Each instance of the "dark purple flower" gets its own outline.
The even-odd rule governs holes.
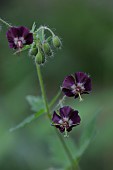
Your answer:
[[[78,112],[77,110],[73,110],[72,108],[68,106],[63,106],[65,107],[60,108],[58,112],[55,112],[55,110],[52,118],[53,123],[52,124],[52,125],[59,129],[61,133],[65,132],[66,133],[65,135],[67,136],[67,132],[70,132],[74,126],[75,126],[79,125],[81,120],[79,114],[78,116]]]
[[[71,97],[76,97],[74,98],[80,97],[80,101],[82,100],[81,95],[82,94],[88,94],[91,90],[91,78],[86,73],[82,72],[77,72],[73,75],[67,76],[64,80],[62,86],[62,90],[66,96]]]
[[[21,27],[12,27],[7,31],[6,35],[9,43],[9,47],[15,49],[21,49],[24,45],[28,45],[33,43],[33,34],[29,32],[31,31],[27,28],[23,26],[19,26]]]

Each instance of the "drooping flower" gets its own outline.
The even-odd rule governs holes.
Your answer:
[[[19,49],[23,48],[24,45],[28,45],[33,43],[33,34],[29,32],[31,31],[27,28],[23,26],[18,26],[20,27],[9,27],[11,28],[7,31],[6,35],[9,43],[9,47],[15,49]]]
[[[65,106],[61,108],[60,107],[59,111],[56,112],[55,110],[52,118],[52,125],[59,129],[61,133],[65,132],[65,136],[67,136],[67,132],[70,132],[74,126],[75,126],[79,125],[81,120],[79,114],[78,116],[78,112],[77,110],[73,110],[72,108],[68,106]]]
[[[91,78],[86,73],[82,72],[77,72],[73,75],[70,75],[65,78],[64,80],[61,88],[65,95],[69,97],[76,97],[74,98],[80,97],[80,101],[82,100],[81,95],[82,94],[88,94],[91,90],[92,89],[91,84]]]

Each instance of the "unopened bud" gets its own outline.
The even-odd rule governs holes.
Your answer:
[[[60,40],[58,36],[53,36],[52,40],[53,42],[53,46],[56,48],[60,48],[62,45]]]
[[[44,42],[42,45],[42,49],[43,47],[44,52],[47,56],[51,56],[52,54],[52,52],[50,46],[48,42]]]
[[[35,58],[35,62],[40,65],[44,63],[45,61],[45,57],[42,51],[39,50]]]
[[[36,48],[31,48],[29,51],[29,55],[32,56],[36,56],[37,52],[38,54],[38,49]]]

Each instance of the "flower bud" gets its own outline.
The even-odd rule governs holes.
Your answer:
[[[32,56],[36,56],[37,52],[38,54],[38,49],[33,47],[33,49],[32,47],[29,51],[29,55]]]
[[[45,58],[44,53],[40,50],[39,50],[35,58],[35,62],[40,65],[44,63],[45,62]]]
[[[52,52],[50,46],[48,42],[44,42],[42,45],[42,49],[43,47],[44,52],[47,56],[51,56],[52,54]]]
[[[61,43],[61,42],[58,36],[53,36],[52,40],[53,42],[53,46],[56,48],[60,48],[62,44]]]

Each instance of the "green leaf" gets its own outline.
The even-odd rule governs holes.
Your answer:
[[[35,111],[36,113],[29,116],[16,126],[15,127],[10,129],[9,131],[11,132],[23,127],[28,124],[35,120],[36,119],[44,113],[47,111],[44,109],[44,105],[42,97],[38,97],[32,96],[28,95],[30,96],[27,96],[27,100],[31,106],[31,110]]]
[[[27,100],[31,107],[31,110],[36,112],[42,110],[42,109],[45,110],[44,102],[43,101],[42,97],[37,96],[39,97],[30,95],[26,97]]]
[[[26,125],[37,119],[38,117],[45,113],[45,110],[43,109],[41,110],[36,113],[31,115],[26,118],[20,123],[14,127],[9,129],[10,132],[12,132],[19,129],[24,127]]]
[[[34,32],[36,28],[36,23],[34,22],[32,26],[31,32],[34,33]]]
[[[36,37],[40,39],[40,40],[42,44],[45,39],[44,30],[43,26],[41,29],[41,27],[37,30],[36,34],[37,33]]]
[[[31,115],[24,120],[16,126],[12,128],[9,129],[10,132],[12,132],[18,129],[23,127],[27,124],[28,124],[35,119],[35,114]]]

